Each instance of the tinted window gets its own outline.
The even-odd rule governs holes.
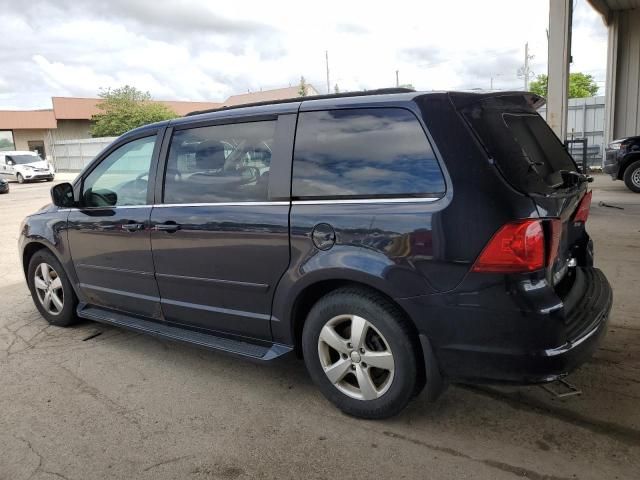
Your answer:
[[[101,161],[84,180],[83,195],[84,206],[93,207],[139,205],[147,204],[148,175],[150,168],[156,136],[151,136],[132,141],[119,147]]]
[[[306,112],[300,114],[296,136],[293,171],[293,196],[297,198],[348,198],[441,195],[445,190],[444,180],[426,136],[415,116],[407,110],[396,108],[377,108]]]
[[[268,179],[271,162],[272,148],[275,134],[276,120],[247,123],[220,125],[176,131],[172,138],[165,176],[164,203],[203,203],[261,201],[267,200],[268,192]]]
[[[577,167],[570,155],[542,117],[537,114],[528,95],[512,95],[501,97],[491,97],[480,100],[462,108],[463,116],[474,130],[506,179],[516,188],[522,192],[548,194],[563,183],[561,170],[576,171]]]

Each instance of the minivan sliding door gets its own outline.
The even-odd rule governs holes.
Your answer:
[[[269,118],[235,120],[225,123],[200,126],[176,126],[173,132],[167,157],[163,185],[163,202],[155,205],[151,217],[151,242],[157,282],[160,290],[162,312],[167,321],[205,330],[269,340],[272,295],[289,262],[288,219],[290,203],[288,197],[290,172],[286,168],[290,163],[295,115],[274,116]],[[277,184],[288,186],[279,192],[273,186]]]

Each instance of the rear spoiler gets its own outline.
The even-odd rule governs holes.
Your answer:
[[[467,107],[473,104],[492,99],[522,99],[526,105],[536,110],[540,108],[546,104],[546,99],[543,97],[531,92],[521,91],[502,91],[500,92],[474,93],[466,92],[449,92],[448,94],[453,104],[459,109]]]

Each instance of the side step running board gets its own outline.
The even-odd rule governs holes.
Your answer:
[[[86,319],[168,339],[187,343],[208,349],[219,351],[263,361],[273,360],[292,351],[292,347],[280,344],[261,345],[248,342],[185,329],[151,321],[144,320],[119,313],[95,307],[90,307],[79,305],[77,312],[78,316]]]

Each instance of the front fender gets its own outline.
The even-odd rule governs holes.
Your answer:
[[[620,163],[620,167],[618,171],[618,177],[620,180],[624,179],[624,174],[628,166],[637,160],[640,160],[640,152],[635,151],[630,153],[626,154]]]
[[[25,260],[25,253],[33,250],[35,246],[49,249],[56,257],[62,265],[72,284],[75,287],[78,281],[72,261],[71,252],[69,251],[67,239],[67,218],[70,211],[53,208],[45,208],[37,214],[27,217],[23,222],[20,228],[20,232],[18,242],[18,248],[21,264],[23,264],[25,276],[26,277],[28,264]]]

